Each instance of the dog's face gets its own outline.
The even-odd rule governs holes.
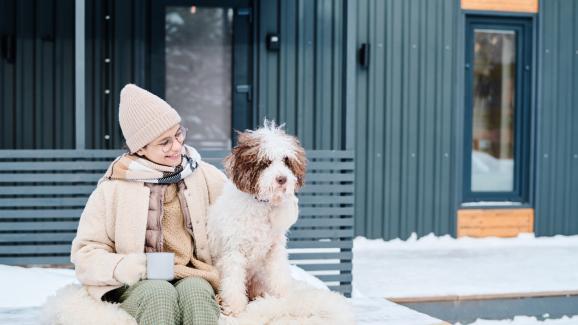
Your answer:
[[[265,122],[265,126],[254,131],[239,132],[238,143],[233,149],[231,154],[224,161],[225,171],[227,175],[240,190],[255,196],[259,200],[269,201],[273,204],[278,204],[285,196],[292,195],[302,187],[306,170],[306,159],[304,150],[296,137],[286,134],[282,127],[275,126],[274,122]]]

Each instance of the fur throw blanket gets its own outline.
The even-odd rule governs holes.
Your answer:
[[[282,298],[269,297],[258,299],[250,303],[245,311],[236,318],[221,315],[219,325],[247,325],[262,324],[277,325],[294,324],[307,325],[330,324],[355,324],[352,308],[347,299],[336,293],[326,290],[312,287],[300,281],[295,281],[294,290],[288,295]],[[80,324],[91,325],[103,324],[118,325],[137,325],[136,321],[117,304],[98,301],[91,297],[81,285],[71,284],[57,291],[55,295],[49,298],[43,307],[42,316],[43,324],[58,325]]]

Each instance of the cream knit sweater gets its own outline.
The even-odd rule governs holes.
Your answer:
[[[204,278],[210,282],[217,288],[219,279],[217,270],[212,266],[199,261],[194,254],[195,249],[194,244],[194,240],[185,227],[184,218],[180,203],[178,197],[178,189],[176,184],[172,184],[167,187],[164,195],[162,223],[163,241],[163,250],[166,252],[173,252],[175,255],[174,275],[177,280],[191,276],[198,276]]]

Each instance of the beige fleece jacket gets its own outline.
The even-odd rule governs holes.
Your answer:
[[[72,243],[71,260],[75,266],[76,276],[94,298],[99,299],[108,291],[123,286],[113,277],[114,269],[124,256],[131,253],[144,253],[150,193],[150,189],[141,182],[133,182],[118,180],[112,180],[100,183],[90,197],[81,216],[76,236]],[[201,161],[198,168],[184,180],[186,187],[184,195],[193,225],[194,234],[198,260],[204,263],[211,264],[211,258],[209,254],[206,226],[208,208],[220,194],[226,178],[224,174],[213,166]]]

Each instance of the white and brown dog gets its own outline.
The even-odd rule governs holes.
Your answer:
[[[261,296],[271,295],[279,297],[287,293],[292,282],[286,248],[286,233],[298,217],[298,201],[295,193],[303,185],[306,168],[305,152],[296,137],[286,134],[282,127],[266,120],[263,127],[254,131],[246,131],[239,134],[238,143],[224,162],[226,173],[229,179],[225,185],[222,194],[210,209],[208,223],[209,244],[214,263],[219,271],[221,279],[220,294],[222,301],[223,314],[236,316],[245,309],[249,301]]]

